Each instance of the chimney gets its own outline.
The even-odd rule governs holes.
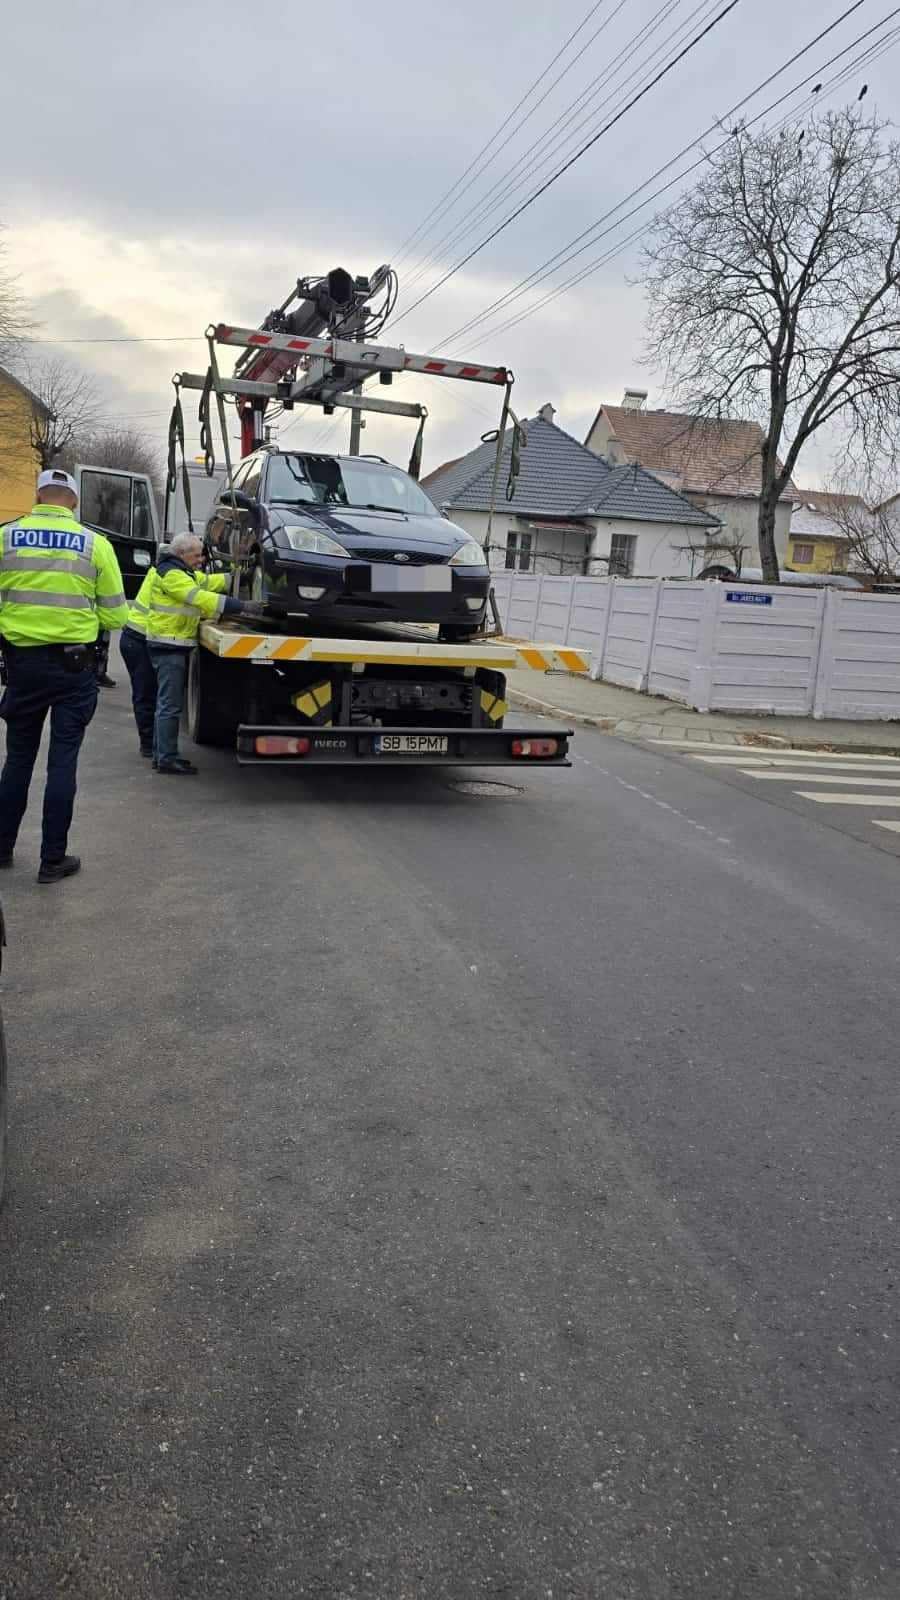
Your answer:
[[[548,423],[552,423],[556,413],[555,409],[551,403],[547,401],[540,409],[538,413],[539,419]]]
[[[621,405],[623,409],[630,411],[639,411],[643,409],[648,397],[648,391],[626,387]]]

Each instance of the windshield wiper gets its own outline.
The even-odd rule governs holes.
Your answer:
[[[348,503],[346,509],[366,509],[375,511],[386,512],[399,515],[408,515],[408,512],[403,508],[373,503]]]

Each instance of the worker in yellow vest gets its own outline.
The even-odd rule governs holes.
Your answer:
[[[46,716],[50,712],[50,738],[43,815],[39,883],[54,883],[80,870],[80,858],[66,853],[76,790],[78,753],[97,704],[96,642],[100,628],[115,629],[125,624],[127,609],[121,574],[112,544],[102,534],[81,525],[75,517],[77,482],[60,469],[47,469],[37,477],[37,502],[29,514],[0,528],[0,634],[7,682],[0,713],[6,723],[6,759],[0,779],[0,867],[10,867]]]
[[[157,699],[157,680],[147,643],[147,619],[157,574],[157,566],[151,566],[130,606],[128,618],[120,638],[120,652],[129,675],[131,685],[133,714],[138,732],[140,755],[149,759],[153,756],[154,725]],[[198,569],[194,575],[196,585],[216,594],[224,594],[229,581],[225,574],[209,574]],[[158,548],[157,565],[168,558],[171,548],[165,543]]]
[[[258,615],[266,607],[212,590],[199,570],[203,559],[203,540],[193,533],[178,533],[172,538],[167,555],[160,559],[149,595],[146,628],[147,649],[158,684],[153,743],[153,770],[168,776],[196,775],[198,769],[178,752],[178,738],[181,710],[190,656],[196,645],[200,623],[250,612]]]

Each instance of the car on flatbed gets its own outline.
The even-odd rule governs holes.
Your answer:
[[[442,639],[461,643],[484,628],[491,574],[482,548],[467,532],[443,517],[412,477],[379,457],[343,456],[262,448],[243,460],[234,472],[232,491],[223,487],[206,524],[205,537],[210,550],[224,560],[239,561],[250,597],[284,619],[302,619],[303,626],[402,622],[439,625]]]

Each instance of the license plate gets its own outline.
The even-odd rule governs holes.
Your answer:
[[[444,736],[411,734],[405,735],[390,734],[375,736],[375,752],[380,755],[443,755],[448,753],[448,738]]]
[[[452,574],[448,567],[440,565],[430,565],[409,568],[374,564],[371,568],[370,588],[372,593],[448,593],[452,591]]]

